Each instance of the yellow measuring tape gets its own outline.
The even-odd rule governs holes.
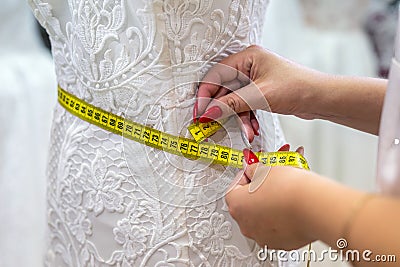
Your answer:
[[[243,152],[239,150],[224,146],[208,143],[202,143],[200,142],[212,135],[223,126],[217,122],[191,124],[188,129],[194,139],[175,136],[129,120],[122,117],[103,110],[88,103],[67,92],[58,86],[58,101],[67,111],[83,120],[95,125],[106,130],[125,137],[134,141],[142,143],[148,146],[191,159],[199,159],[218,164],[240,168],[243,168]],[[291,166],[310,170],[307,162],[301,154],[294,152],[257,152],[255,153],[261,162],[269,166]],[[310,258],[308,258],[307,266],[310,266]],[[311,244],[309,244],[309,253],[311,249]]]
[[[67,111],[83,120],[95,125],[106,130],[125,137],[134,141],[142,143],[148,146],[191,159],[198,159],[217,164],[239,168],[243,168],[243,151],[224,146],[205,142],[201,142],[223,127],[217,122],[203,123],[193,124],[188,127],[189,132],[193,135],[194,139],[177,136],[172,135],[132,121],[106,111],[87,103],[73,95],[58,87],[58,101]],[[301,154],[294,152],[257,152],[255,153],[261,162],[269,166],[291,166],[305,169],[309,169],[307,162]]]

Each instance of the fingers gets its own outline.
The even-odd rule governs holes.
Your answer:
[[[259,161],[257,157],[252,151],[248,149],[244,149],[243,151],[244,157],[243,161],[244,170],[240,171],[236,176],[234,180],[230,186],[227,194],[225,198],[228,205],[228,207],[231,201],[235,201],[236,196],[235,191],[240,190],[249,186],[249,184],[251,181],[252,175],[250,179],[249,177],[246,173],[253,175],[252,168],[248,168],[251,166],[255,166]]]
[[[246,67],[248,64],[248,58],[246,50],[230,56],[221,61],[220,63],[213,66],[208,72],[203,79],[200,85],[198,90],[197,97],[202,98],[199,102],[199,115],[204,113],[212,98],[216,98],[215,97],[216,92],[220,89],[222,85],[228,88],[231,86],[239,88],[248,83],[249,79],[249,74],[250,68]]]
[[[202,103],[206,102],[209,103],[211,99],[208,98],[198,97],[194,105],[193,112],[193,123],[196,123],[199,119],[199,115],[203,114],[205,112],[201,110],[199,112],[199,106],[203,105]],[[216,98],[221,97],[229,93],[229,87],[220,87],[215,91],[215,95],[213,96]],[[205,121],[204,119],[204,115],[202,119],[200,122],[207,122],[211,121],[207,118]]]
[[[259,127],[260,127],[257,119],[255,116],[253,111],[248,111],[246,112],[240,113],[237,122],[239,125],[242,132],[245,136],[248,141],[248,143],[252,143],[254,141],[254,137],[259,135]]]
[[[280,152],[285,151],[289,151],[290,149],[290,145],[288,144],[284,144],[284,145],[276,151]]]
[[[193,112],[193,123],[196,123],[198,119],[198,102],[197,99],[194,105]]]
[[[303,157],[304,155],[304,153],[305,151],[303,146],[300,146],[300,147],[296,149],[296,152],[302,155]]]
[[[239,113],[251,110],[260,109],[265,109],[265,101],[261,101],[263,105],[259,105],[259,99],[263,100],[263,95],[254,84],[251,83],[250,75],[254,59],[254,52],[263,49],[260,47],[252,46],[241,52],[232,55],[224,59],[218,64],[214,65],[205,76],[199,86],[197,94],[198,100],[198,114],[201,115],[205,113],[207,109],[217,105],[222,111],[222,117],[218,118],[219,119],[225,118],[235,113]],[[225,90],[225,94],[221,96],[221,88],[225,88],[236,92],[230,93]],[[214,102],[218,98],[221,105]],[[226,104],[228,108],[222,107]]]
[[[230,87],[226,86],[228,87],[223,86],[225,87],[220,87],[220,88],[216,93],[214,97],[216,99],[217,99],[229,93],[233,90],[232,87]]]
[[[277,150],[280,151],[290,151],[290,145],[288,144],[283,145],[280,149]],[[295,152],[299,153],[300,154],[303,156],[304,156],[304,148],[305,147],[301,146],[297,148]]]
[[[244,149],[243,151],[244,157],[244,173],[249,180],[251,181],[248,189],[250,193],[254,192],[262,185],[268,174],[270,169],[270,167],[260,163],[257,157],[252,151],[248,149]]]
[[[243,150],[244,157],[243,168],[245,169],[239,172],[234,180],[226,197],[226,199],[228,206],[233,202],[237,202],[240,194],[242,198],[245,196],[245,191],[252,193],[256,191],[265,181],[268,177],[271,168],[259,162],[257,156],[249,149]],[[290,151],[290,144],[285,144],[277,151]],[[301,145],[296,151],[297,153],[304,154],[304,149]]]
[[[268,110],[268,104],[261,90],[253,83],[252,83],[240,89],[225,95],[217,99],[213,99],[208,105],[205,112],[201,115],[200,119],[205,120],[220,120],[231,116],[231,115],[258,109]],[[200,115],[202,111],[201,105],[207,100],[198,98],[198,111]],[[216,109],[217,106],[219,111],[217,118],[213,112]]]
[[[240,195],[242,191],[247,193],[248,189],[247,188],[250,181],[247,178],[242,169],[241,171],[239,171],[234,180],[231,184],[229,188],[225,197],[226,202],[228,207],[232,207],[232,203],[237,203],[238,199],[238,195]]]
[[[255,192],[262,185],[266,179],[268,175],[271,168],[261,163],[255,163],[257,164],[248,165],[245,170],[245,174],[247,178],[251,181],[247,190],[251,193]]]
[[[250,112],[242,112],[244,113],[240,113],[238,119],[237,118],[237,123],[238,123],[242,132],[245,136],[249,143],[253,142],[255,133],[251,122]]]
[[[249,104],[248,106],[246,102],[239,94],[241,90],[240,88],[239,90],[222,96],[217,99],[212,99],[214,100],[208,102],[207,105],[202,105],[208,100],[200,98],[201,94],[199,92],[198,98],[199,96],[198,103],[199,103],[198,110],[199,114],[204,114],[199,118],[203,120],[207,118],[214,120],[220,120],[229,117],[234,114],[249,111],[250,109]],[[217,106],[221,112],[218,115],[218,117],[214,117],[212,113],[213,108],[215,109]],[[204,113],[201,112],[204,110]]]
[[[244,170],[240,170],[242,171],[239,171],[229,187],[228,192],[234,190],[235,190],[244,186],[245,185],[246,185],[250,182],[249,178],[248,180],[245,174],[244,175]]]
[[[255,135],[258,136],[259,136],[259,130],[260,126],[258,121],[255,115],[255,111],[251,111],[250,116],[251,125],[253,129]]]

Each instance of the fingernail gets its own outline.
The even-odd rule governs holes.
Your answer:
[[[257,120],[258,119],[251,119],[251,122],[253,130],[255,135],[257,136],[261,135],[259,133],[259,124]]]
[[[304,153],[305,151],[303,146],[300,146],[297,150],[298,153],[304,156]]]
[[[197,122],[198,108],[198,101],[196,101],[194,105],[193,112],[193,123],[196,123]]]
[[[259,160],[255,154],[249,149],[244,149],[243,152],[245,160],[246,161],[248,165],[252,165],[252,164],[260,162],[259,161]]]
[[[289,151],[290,149],[290,145],[288,144],[283,145],[280,149],[277,150],[280,151]]]
[[[202,123],[207,123],[215,120],[222,116],[222,112],[221,108],[217,106],[214,106],[209,109],[199,118],[199,122]]]

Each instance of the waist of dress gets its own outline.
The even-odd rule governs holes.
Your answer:
[[[206,142],[199,143],[194,139],[172,135],[135,122],[109,112],[105,111],[86,102],[71,94],[64,90],[59,85],[58,90],[58,101],[67,111],[83,120],[88,122],[110,132],[120,135],[126,138],[169,153],[195,160],[200,160],[215,164],[242,168],[244,155],[242,151],[228,147]],[[258,152],[256,154],[262,163],[269,166],[291,166],[305,169],[309,169],[307,161],[301,154],[294,152]],[[220,127],[218,123],[212,122],[204,125],[192,128],[190,132],[196,136],[197,129],[203,129],[213,131]]]

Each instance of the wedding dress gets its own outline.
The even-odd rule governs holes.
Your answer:
[[[46,186],[45,171],[53,106],[56,101],[56,94],[53,89],[56,84],[53,65],[50,54],[43,48],[36,26],[36,22],[26,2],[22,0],[2,0],[0,12],[1,21],[0,28],[0,119],[2,123],[0,129],[0,266],[4,267],[27,266],[38,267],[43,265],[44,236],[46,225],[46,209],[45,194]]]
[[[241,234],[238,226],[230,216],[223,196],[236,173],[234,169],[194,162],[136,143],[87,123],[71,115],[57,104],[53,123],[48,172],[48,204],[49,244],[46,260],[48,266],[264,266],[270,263],[257,261],[257,246]],[[141,1],[109,0],[92,1],[88,0],[29,0],[35,15],[50,35],[58,82],[62,88],[96,106],[174,135],[188,135],[186,127],[190,121],[198,81],[212,64],[231,54],[259,41],[267,0],[240,1],[236,0],[145,0]],[[259,147],[272,152],[284,142],[275,114],[263,113],[258,116],[263,125]],[[218,143],[243,148],[239,133],[233,131],[235,127],[233,123],[226,136],[218,136]]]
[[[324,0],[283,0],[272,2],[268,10],[264,30],[264,45],[268,48],[303,65],[331,74],[346,75],[375,76],[377,65],[373,50],[363,29],[364,21],[368,8],[368,0],[350,0],[346,1]],[[319,173],[338,180],[352,187],[368,190],[373,190],[375,183],[377,143],[377,137],[325,121],[306,121],[282,115],[281,122],[288,142],[294,145],[304,145],[306,156],[312,169]]]

